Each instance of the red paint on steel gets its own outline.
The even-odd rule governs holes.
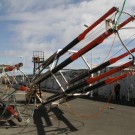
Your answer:
[[[99,44],[100,44],[108,37],[116,31],[111,30],[113,31],[109,30],[108,30],[102,34],[91,42],[84,47],[76,53],[72,55],[71,55],[70,59],[73,61],[77,59],[82,55],[90,50],[95,47]],[[119,25],[117,26],[117,30],[121,29],[122,27],[129,23],[129,22],[134,20],[134,17],[129,17],[128,19],[123,22]]]
[[[95,27],[108,17],[110,15],[116,11],[117,11],[117,8],[116,7],[112,7],[111,9],[100,18],[89,27],[82,33],[78,36],[78,40],[80,41],[84,39],[87,33],[89,32]]]
[[[102,74],[94,78],[88,78],[87,81],[88,84],[91,84],[104,78],[108,76],[118,72],[130,66],[132,66],[132,62],[130,62],[132,61],[128,62],[116,68]]]

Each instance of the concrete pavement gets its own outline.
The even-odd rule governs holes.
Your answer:
[[[59,108],[54,108],[50,111],[49,112],[43,107],[39,109],[35,109],[35,111],[34,116],[30,118],[30,121],[28,125],[26,124],[19,125],[21,126],[16,125],[16,120],[14,120],[6,125],[0,127],[0,135],[15,135],[19,134],[26,135],[55,135],[59,134],[64,135],[106,135],[134,135],[135,133],[134,122],[135,124],[135,108],[133,107],[109,103],[108,105],[104,102],[95,101],[87,99],[83,99],[79,98],[78,99],[68,102],[68,104],[63,104],[58,107]]]

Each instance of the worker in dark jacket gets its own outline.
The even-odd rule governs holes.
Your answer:
[[[121,86],[119,82],[117,81],[115,85],[114,86],[115,98],[116,100],[120,100],[120,90]]]

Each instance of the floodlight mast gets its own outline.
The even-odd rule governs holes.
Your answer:
[[[84,54],[88,52],[89,51],[103,42],[103,41],[117,31],[112,29],[111,30],[109,29],[106,31],[98,37],[91,42],[81,49],[76,53],[75,53],[68,58],[57,66],[50,71],[48,71],[43,75],[40,77],[34,80],[31,84],[32,87],[34,85],[40,83],[49,77],[53,74],[57,72],[66,66],[74,61],[80,57]],[[127,24],[135,19],[132,15],[131,17],[130,17],[123,22],[117,26],[117,30],[121,29],[123,27]]]

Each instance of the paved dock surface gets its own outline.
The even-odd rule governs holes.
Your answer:
[[[16,125],[16,120],[11,121],[6,125],[0,126],[0,135],[15,135],[19,134],[24,135],[109,135],[135,135],[135,107],[121,105],[115,104],[110,104],[112,103],[106,104],[105,102],[101,102],[87,99],[83,99],[79,98],[78,99],[68,102],[68,104],[63,104],[58,107],[54,108],[49,111],[44,107],[43,107],[39,109],[35,109],[34,116],[30,118],[30,122],[27,125],[26,123],[21,125],[20,123],[20,126]]]

